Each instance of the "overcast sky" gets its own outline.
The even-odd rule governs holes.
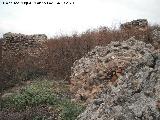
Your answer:
[[[12,32],[28,34],[34,34],[43,33],[49,36],[49,37],[61,34],[71,34],[76,31],[79,33],[83,32],[90,28],[92,29],[101,26],[107,26],[112,27],[121,23],[135,19],[142,18],[146,18],[151,23],[160,23],[160,0],[0,0],[0,35],[7,32]],[[25,1],[29,2],[32,1],[52,1],[55,3],[51,5],[36,5],[34,4],[25,6],[21,4],[17,5],[5,5],[1,3],[4,1],[20,1],[18,2]],[[59,4],[54,4],[57,2],[61,2],[68,1],[75,3],[70,5]]]

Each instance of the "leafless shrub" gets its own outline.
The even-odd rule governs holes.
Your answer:
[[[47,43],[42,43],[48,47],[44,50],[42,49],[43,52],[38,56],[36,57],[30,56],[27,54],[22,54],[20,53],[16,55],[10,56],[10,54],[6,52],[4,57],[3,55],[2,64],[3,72],[1,72],[3,80],[3,83],[5,80],[7,84],[10,79],[10,81],[17,80],[15,81],[26,79],[32,79],[32,75],[36,74],[39,75],[43,74],[52,77],[56,77],[56,78],[69,80],[70,72],[72,65],[75,60],[79,59],[96,46],[105,46],[112,41],[119,41],[126,40],[129,38],[134,36],[137,40],[142,40],[148,43],[153,43],[153,40],[151,36],[151,32],[158,26],[149,26],[147,30],[143,31],[144,30],[130,29],[131,30],[112,29],[105,27],[100,27],[99,29],[93,30],[88,30],[80,35],[76,34],[74,34],[71,36],[63,36],[63,35],[59,37],[48,39]]]

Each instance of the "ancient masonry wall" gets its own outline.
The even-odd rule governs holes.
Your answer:
[[[17,50],[26,48],[31,47],[35,47],[39,46],[39,45],[47,40],[47,36],[44,34],[27,35],[21,34],[11,33],[7,33],[3,35],[2,46],[3,50]]]
[[[135,29],[144,30],[144,31],[148,29],[148,21],[145,19],[136,19],[138,20],[134,20],[130,22],[127,22],[123,24],[122,23],[120,27],[122,30],[126,30]]]
[[[33,54],[37,52],[42,48],[44,47],[42,43],[46,42],[47,40],[47,36],[44,34],[27,35],[22,34],[10,33],[10,32],[3,35],[3,39],[1,40],[2,48],[2,56],[7,52],[9,52],[13,54],[16,54],[17,53],[26,51],[31,53]]]

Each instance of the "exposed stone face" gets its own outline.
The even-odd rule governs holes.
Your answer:
[[[160,50],[154,50],[154,47],[141,41],[138,41],[133,38],[122,42],[111,42],[108,46],[104,47],[97,47],[90,52],[84,57],[74,63],[72,70],[72,74],[71,78],[72,82],[71,90],[75,90],[75,97],[78,94],[83,94],[79,97],[89,100],[88,105],[86,109],[82,114],[77,117],[77,120],[160,120],[160,58]],[[110,71],[114,71],[115,73],[110,75]],[[99,89],[95,88],[99,86]],[[121,70],[118,69],[120,66]],[[111,62],[111,66],[109,65]]]
[[[148,29],[148,21],[145,19],[136,19],[138,20],[134,20],[130,22],[127,22],[123,24],[121,24],[120,28],[123,30],[138,29],[144,31]]]
[[[117,86],[117,80],[118,78],[123,76],[125,70],[129,65],[131,61],[136,60],[141,58],[145,55],[152,52],[154,49],[150,44],[146,44],[143,42],[138,41],[133,38],[129,39],[129,40],[121,42],[111,42],[108,46],[104,47],[97,47],[90,52],[85,56],[79,60],[75,62],[72,68],[71,83],[72,83],[71,87],[71,91],[75,92],[76,99],[82,99],[89,101],[94,98],[101,92],[103,88],[105,88],[107,84],[112,84],[113,86]],[[146,61],[146,59],[141,59],[151,64],[152,61]]]

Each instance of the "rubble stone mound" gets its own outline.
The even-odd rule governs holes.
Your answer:
[[[142,58],[145,54],[150,55],[154,49],[150,44],[145,44],[144,42],[135,40],[134,38],[129,39],[129,40],[121,42],[117,41],[118,42],[111,42],[108,46],[104,47],[97,47],[83,57],[79,60],[75,61],[75,62],[72,68],[71,81],[71,91],[73,91],[75,95],[75,99],[80,100],[90,101],[90,99],[92,99],[96,97],[99,92],[104,88],[105,88],[107,84],[112,84],[113,86],[117,86],[118,78],[123,76],[125,70],[133,60],[136,60],[141,59],[144,61],[149,62],[151,61],[147,61],[144,57],[143,60]]]
[[[75,94],[75,99],[87,100],[88,105],[85,111],[77,117],[77,120],[160,120],[160,50],[154,50],[154,46],[150,45],[132,38],[128,40],[120,42],[111,42],[108,46],[104,47],[97,47],[87,54],[82,58],[74,63],[72,70],[71,81],[71,89]]]

